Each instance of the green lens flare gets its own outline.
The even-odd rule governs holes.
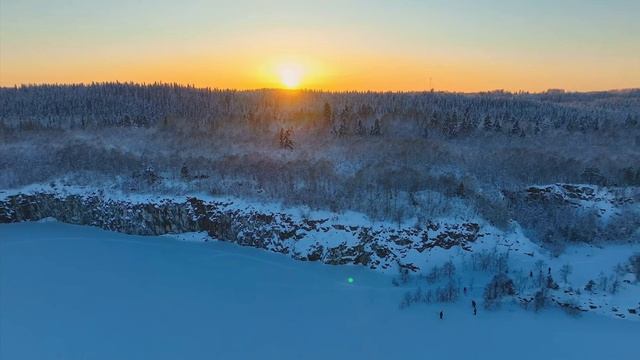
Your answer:
[[[350,282],[350,284],[354,282],[354,278],[352,277],[348,277],[347,280],[349,284]]]

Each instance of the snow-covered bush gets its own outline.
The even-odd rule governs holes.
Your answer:
[[[449,280],[446,284],[440,287],[436,288],[435,293],[435,297],[438,302],[447,303],[454,302],[458,299],[460,292],[460,288],[458,284],[453,280]]]
[[[415,278],[412,276],[408,267],[399,262],[397,263],[397,267],[398,275],[394,277],[393,277],[391,281],[394,286],[398,286],[405,285],[413,281]]]
[[[630,257],[629,262],[629,267],[631,272],[635,275],[636,279],[636,281],[640,281],[640,253],[637,253]]]
[[[500,273],[508,271],[508,252],[498,252],[498,250],[494,248],[492,251],[484,250],[478,252],[474,252],[471,256],[471,261],[472,269],[477,271]]]
[[[400,309],[404,309],[409,307],[415,304],[421,303],[426,304],[432,303],[434,300],[432,290],[429,289],[425,292],[420,286],[413,291],[408,291],[403,294],[403,297],[399,305]]]
[[[629,260],[629,265],[631,269],[631,271],[636,277],[636,281],[640,281],[640,254],[636,254],[630,257]]]
[[[484,289],[484,296],[483,294],[485,308],[493,308],[499,305],[499,303],[503,297],[508,296],[512,296],[516,294],[515,285],[512,279],[505,274],[501,273],[494,276]]]
[[[548,293],[547,289],[543,288],[542,288],[535,293],[533,299],[533,310],[537,312],[546,307],[547,304],[549,300],[548,297]]]
[[[562,279],[562,281],[566,284],[568,284],[568,277],[573,271],[573,269],[571,265],[569,264],[565,264],[561,267],[560,271],[560,275]]]
[[[441,279],[445,278],[450,280],[454,278],[456,271],[456,267],[450,259],[441,266],[436,265],[432,267],[424,277],[427,283],[432,284],[439,282]]]

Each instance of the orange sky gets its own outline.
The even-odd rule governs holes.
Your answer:
[[[127,1],[27,0],[11,2],[2,0],[0,4],[0,85],[9,86],[25,83],[67,83],[101,81],[173,82],[202,86],[244,89],[285,86],[282,78],[283,68],[294,68],[299,75],[299,87],[332,90],[426,90],[430,85],[438,90],[471,91],[498,89],[539,91],[551,88],[587,90],[640,87],[640,27],[631,15],[640,13],[639,1],[539,1],[528,4],[497,0],[475,1],[328,1],[324,2],[251,0],[234,2],[198,1]]]

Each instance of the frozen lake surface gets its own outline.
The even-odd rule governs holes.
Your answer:
[[[637,359],[640,322],[620,320],[594,315],[572,318],[559,311],[549,310],[536,314],[512,306],[493,312],[481,311],[473,318],[467,299],[451,305],[422,305],[400,310],[398,305],[405,290],[392,286],[388,276],[357,267],[298,262],[284,256],[222,242],[188,242],[166,237],[141,237],[108,232],[94,228],[50,223],[0,224],[0,360],[34,359],[447,359]],[[446,318],[440,321],[437,315],[442,308]]]

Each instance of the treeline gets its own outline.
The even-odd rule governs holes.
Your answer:
[[[204,131],[223,125],[248,125],[254,128],[267,128],[278,122],[293,122],[321,130],[328,130],[337,136],[394,134],[403,128],[393,122],[401,119],[415,124],[421,131],[410,131],[412,135],[427,136],[434,132],[450,137],[463,137],[479,131],[520,137],[539,134],[550,129],[559,129],[571,132],[587,132],[618,128],[637,127],[640,120],[640,90],[586,93],[567,93],[555,91],[540,94],[493,92],[470,94],[431,92],[384,93],[378,92],[336,92],[269,90],[242,91],[201,88],[171,84],[96,83],[89,85],[31,85],[9,88],[0,88],[0,125],[6,129],[67,129],[113,127],[194,127]]]

